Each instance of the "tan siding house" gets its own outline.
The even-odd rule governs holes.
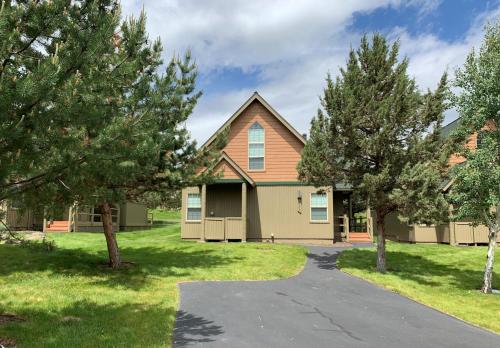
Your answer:
[[[391,213],[385,218],[387,238],[396,241],[415,243],[442,243],[454,245],[467,245],[488,244],[488,227],[483,225],[475,226],[469,221],[452,221],[437,225],[432,225],[416,224],[410,225],[401,221],[396,213]],[[470,150],[475,150],[480,144],[480,134],[475,133],[466,138],[464,146]],[[460,118],[441,128],[441,133],[443,137],[448,137],[455,129],[459,125]],[[465,158],[456,154],[452,154],[448,162],[451,167],[465,162]],[[454,183],[450,181],[443,186],[443,191],[447,192]],[[486,132],[493,127],[492,123],[488,123],[481,129]],[[497,242],[500,243],[500,235],[498,235]]]
[[[221,178],[212,184],[186,188],[182,193],[182,211],[181,234],[183,239],[200,240],[222,240],[300,242],[320,241],[330,243],[336,241],[349,239],[349,208],[350,191],[328,187],[316,188],[299,182],[296,167],[306,140],[256,92],[235,112],[203,146],[209,146],[219,133],[229,130],[227,143],[218,164],[215,165],[216,172],[221,174]],[[359,241],[370,241],[371,237],[366,232],[358,233]]]
[[[100,210],[96,207],[84,206],[79,206],[75,205],[65,209],[60,215],[51,219],[45,219],[42,212],[35,212],[31,210],[21,210],[11,203],[6,201],[0,209],[3,213],[2,222],[10,228],[14,230],[38,230],[48,232],[103,232]],[[151,224],[148,218],[147,207],[143,204],[127,202],[122,204],[114,206],[112,209],[113,228],[117,231],[125,231],[146,229],[150,228]]]

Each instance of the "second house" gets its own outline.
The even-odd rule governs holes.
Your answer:
[[[306,140],[256,92],[208,139],[204,146],[209,146],[221,132],[228,131],[227,143],[214,170],[222,176],[212,184],[186,188],[182,193],[182,219],[181,234],[183,239],[198,240],[221,240],[306,242],[310,241],[331,243],[335,241],[345,240],[363,242],[372,240],[371,218],[368,212],[363,221],[354,219],[349,188],[340,186],[315,188],[299,181],[296,168]]]

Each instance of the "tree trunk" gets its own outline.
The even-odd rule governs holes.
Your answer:
[[[112,268],[115,269],[119,268],[121,265],[121,261],[117,242],[115,233],[113,231],[113,227],[111,207],[108,202],[104,202],[104,203],[100,205],[103,228],[107,244],[108,253],[109,257],[109,263]]]
[[[489,233],[488,235],[489,239],[487,255],[487,259],[484,271],[484,275],[483,284],[481,291],[486,294],[492,293],[492,282],[494,261],[496,242],[499,226],[500,228],[500,205],[496,210],[496,223],[489,223]]]
[[[379,210],[377,210],[377,230],[378,234],[377,243],[377,271],[382,273],[386,272],[386,259],[385,244],[386,246],[385,239],[385,215],[381,214]]]

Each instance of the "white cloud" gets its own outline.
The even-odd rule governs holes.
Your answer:
[[[322,92],[327,71],[335,75],[344,63],[351,45],[358,46],[360,33],[348,31],[355,12],[368,13],[380,7],[414,6],[419,14],[433,12],[439,4],[439,0],[367,0],[343,1],[321,0],[274,1],[258,0],[251,1],[195,0],[164,1],[125,1],[122,5],[125,14],[138,14],[143,5],[148,17],[147,28],[152,37],[161,36],[165,49],[165,57],[191,49],[201,71],[206,74],[214,73],[225,67],[238,68],[248,72],[258,71],[258,85],[256,89],[286,118],[301,132],[306,132],[319,104],[318,97]],[[401,37],[401,52],[410,57],[410,71],[422,88],[434,88],[442,73],[447,68],[451,71],[462,63],[471,46],[480,44],[482,26],[487,16],[480,16],[462,41],[448,43],[431,34],[412,36],[403,28],[396,28],[389,34]],[[202,142],[210,136],[252,93],[254,89],[242,88],[231,91],[216,93],[206,91],[188,124],[193,136]]]

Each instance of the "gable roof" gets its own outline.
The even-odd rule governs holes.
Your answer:
[[[459,126],[460,122],[460,117],[455,120],[444,126],[440,128],[440,134],[442,138],[446,138],[451,135],[452,132]]]
[[[232,116],[202,145],[202,149],[203,148],[211,144],[219,134],[223,132],[236,118],[240,116],[243,112],[253,101],[257,100],[297,138],[301,143],[305,144],[306,142],[305,138],[283,118],[277,111],[273,109],[270,105],[265,99],[261,97],[256,90],[252,95]]]
[[[255,186],[255,181],[230,158],[223,150],[222,153],[218,161],[215,163],[214,168],[218,166],[222,161],[226,161],[227,163],[238,175],[252,186]]]

